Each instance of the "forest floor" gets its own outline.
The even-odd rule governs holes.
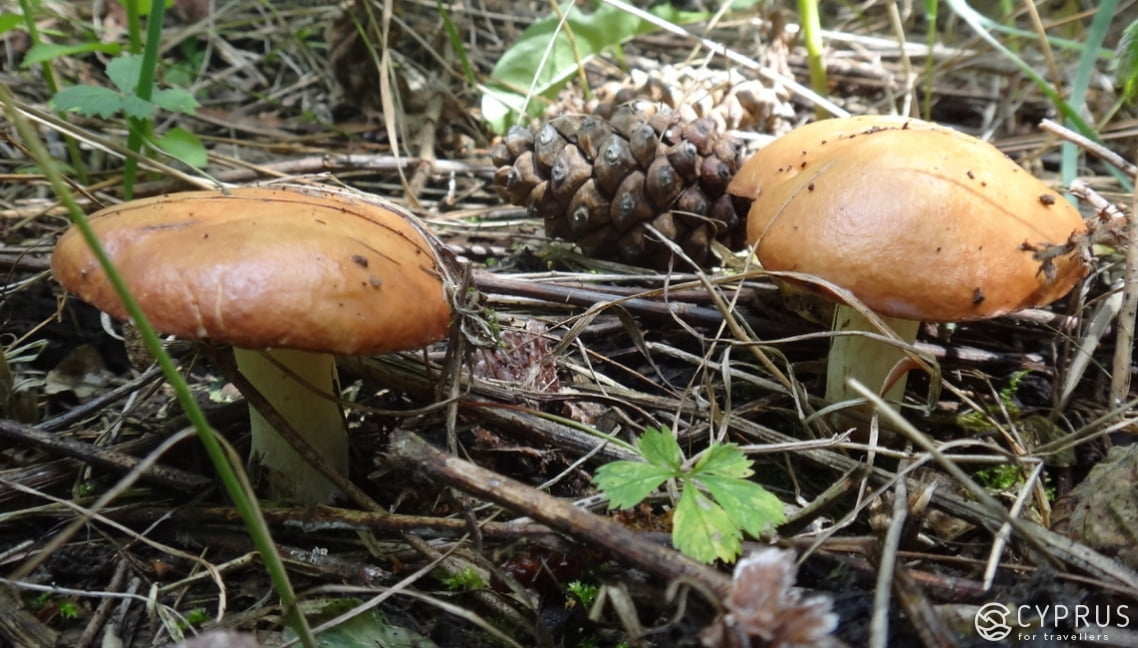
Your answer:
[[[683,25],[683,34],[648,26],[626,41],[582,27],[578,48],[598,50],[565,85],[532,100],[543,108],[524,125],[630,98],[664,101],[681,114],[710,114],[751,151],[825,113],[918,115],[989,141],[1051,187],[1075,190],[1083,216],[1114,232],[1094,244],[1092,272],[1055,304],[986,320],[921,325],[915,350],[932,370],[912,372],[900,413],[890,406],[854,434],[822,410],[829,329],[790,310],[771,274],[755,269],[744,252],[718,249],[718,263],[658,270],[589,255],[545,233],[542,219],[504,202],[493,186],[495,134],[487,122],[492,72],[549,4],[397,2],[385,32],[383,3],[174,3],[161,36],[159,87],[187,89],[201,104],[189,114],[158,112],[155,134],[181,127],[204,144],[209,161],[199,170],[157,152],[140,158],[132,198],[285,179],[350,186],[382,197],[422,219],[460,271],[453,279],[462,309],[446,341],[415,351],[341,360],[340,371],[351,444],[350,495],[324,507],[261,499],[258,516],[233,506],[177,392],[128,329],[61,289],[50,272],[52,246],[71,223],[66,206],[13,117],[30,120],[84,213],[121,203],[129,128],[121,113],[56,115],[44,66],[22,64],[34,41],[83,46],[47,57],[53,84],[115,87],[104,68],[129,37],[122,8],[52,0],[31,4],[38,33],[6,21],[0,77],[7,90],[0,152],[0,494],[0,646],[278,646],[296,640],[295,609],[326,646],[1138,645],[1127,611],[1138,604],[1138,461],[1127,440],[1136,423],[1131,300],[1138,289],[1137,261],[1123,243],[1134,178],[1066,139],[1056,95],[1071,100],[1107,150],[1133,159],[1138,123],[1116,84],[1114,52],[1135,5],[1122,0],[1110,21],[1070,3],[1046,3],[1037,17],[1024,3],[990,3],[991,39],[981,37],[952,1],[931,18],[913,3],[822,4],[825,87],[813,93],[796,11],[760,3]],[[738,449],[734,475],[778,499],[782,521],[739,537],[749,571],[682,556],[675,545],[732,550],[713,520],[704,538],[675,512],[700,484],[693,469]],[[213,430],[244,458],[249,452],[248,404],[226,375],[226,350],[167,338],[167,350]],[[598,491],[598,467],[643,456],[656,429],[677,440],[684,464],[637,506],[612,511]],[[293,609],[266,569],[250,528],[268,529],[298,601]],[[742,105],[729,90],[746,83],[762,98]],[[890,186],[869,198],[888,205]]]

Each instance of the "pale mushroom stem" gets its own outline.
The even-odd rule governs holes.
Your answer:
[[[341,407],[334,398],[338,398],[335,362],[333,355],[283,349],[259,351],[234,348],[234,355],[240,372],[313,449],[339,474],[347,475],[349,459],[348,440]],[[259,466],[266,478],[271,496],[309,504],[327,504],[341,492],[332,483],[298,454],[254,408],[250,408],[251,440],[250,463]]]
[[[897,346],[863,335],[848,334],[836,336],[832,339],[827,371],[826,402],[834,403],[862,397],[847,385],[847,379],[853,377],[871,390],[880,393],[895,368],[907,359],[906,353]],[[861,331],[877,333],[877,329],[855,309],[839,303],[834,310],[833,330],[847,333]],[[890,328],[906,343],[911,345],[915,342],[920,325],[919,321],[879,316],[886,326]],[[895,379],[882,396],[886,402],[898,404],[903,400],[906,384],[905,373]]]

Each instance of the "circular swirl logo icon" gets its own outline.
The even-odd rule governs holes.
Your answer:
[[[1010,611],[1006,606],[1000,603],[992,602],[981,606],[977,612],[974,622],[977,633],[984,639],[991,641],[999,641],[1010,635],[1011,627],[1007,622]]]

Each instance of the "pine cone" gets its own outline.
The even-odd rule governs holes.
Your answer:
[[[671,263],[671,252],[648,231],[648,226],[680,245],[686,255],[702,266],[711,260],[710,247],[715,239],[736,250],[745,245],[745,204],[737,208],[725,189],[741,163],[741,144],[733,137],[718,133],[713,120],[706,118],[683,124],[671,110],[655,104],[635,103],[620,107],[608,118],[574,115],[558,117],[543,124],[536,133],[521,127],[512,128],[492,153],[497,170],[493,182],[504,200],[527,207],[532,215],[542,217],[548,235],[575,242],[588,256],[663,269]]]

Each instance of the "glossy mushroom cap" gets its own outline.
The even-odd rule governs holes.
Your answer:
[[[1046,266],[1032,254],[1035,248],[1064,244],[1086,228],[1076,208],[991,145],[951,129],[912,119],[866,116],[828,120],[797,129],[756,153],[745,163],[729,187],[731,194],[753,200],[748,216],[748,239],[765,269],[808,273],[848,289],[871,309],[886,316],[916,320],[951,321],[985,318],[1051,302],[1067,293],[1088,271],[1078,252],[1059,256]]]
[[[344,189],[289,185],[182,193],[134,201],[102,210],[90,217],[92,227],[142,309],[157,330],[185,338],[206,338],[250,349],[287,348],[342,355],[378,353],[418,347],[446,336],[451,314],[433,241],[412,216],[371,196]],[[52,274],[65,288],[118,319],[127,317],[122,303],[78,230],[72,227],[59,241],[52,256]]]

